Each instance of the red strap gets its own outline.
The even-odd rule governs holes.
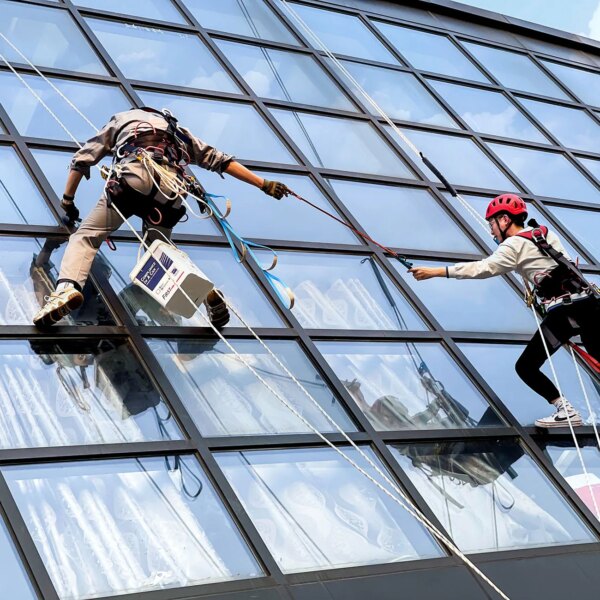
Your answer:
[[[569,342],[570,347],[578,354],[595,373],[600,375],[600,362],[593,357],[588,353],[581,348],[576,344],[572,342]]]
[[[528,231],[522,231],[517,234],[517,236],[522,237],[531,241],[533,241],[533,239],[532,239],[534,231],[539,230],[541,231],[544,237],[547,237],[548,232],[548,228],[547,227],[542,225],[543,226],[536,227]]]

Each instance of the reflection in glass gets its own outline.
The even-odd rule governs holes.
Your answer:
[[[0,447],[8,448],[132,442],[155,440],[179,439],[181,435],[167,408],[128,346],[122,341],[98,340],[94,342],[79,340],[70,342],[18,341],[6,341],[0,343]]]
[[[447,37],[410,28],[378,22],[373,22],[376,26],[390,41],[396,48],[416,69],[438,73],[458,78],[484,82],[489,81],[474,65]]]
[[[126,78],[196,88],[238,93],[238,88],[223,68],[196,35],[140,26],[131,23],[94,19],[86,19],[89,25],[113,59]]]
[[[357,256],[293,252],[279,252],[280,259],[277,268],[278,274],[293,291],[296,301],[293,312],[304,328],[378,330],[422,330],[425,326],[408,301],[388,278],[373,258]]]
[[[261,571],[207,478],[193,457],[167,456],[153,458],[106,460],[3,468],[3,473],[60,598],[71,600],[186,586],[260,576]]]
[[[485,380],[523,426],[533,426],[536,419],[547,415],[553,412],[553,407],[522,382],[514,370],[514,365],[526,346],[518,344],[490,344],[460,343],[460,348]],[[569,350],[561,349],[552,358],[563,393],[581,414],[586,424],[591,424],[590,415],[587,409],[577,374]],[[598,420],[600,416],[600,392],[592,377],[584,368],[579,366],[587,394]],[[553,380],[550,364],[546,362],[541,370],[548,377]]]
[[[596,106],[600,106],[599,96],[600,92],[600,75],[596,72],[589,71],[571,66],[564,65],[545,60],[543,64],[573,92],[578,96],[581,101]]]
[[[590,542],[593,538],[590,532],[539,468],[517,442],[491,440],[483,442],[448,442],[392,446],[393,453],[429,506],[461,550],[465,552],[481,552]]]
[[[530,312],[519,297],[502,277],[479,280],[436,278],[418,282],[395,261],[389,261],[446,330],[463,331],[530,333],[535,326]],[[440,263],[428,261],[418,261],[421,266],[446,266],[447,263]],[[490,314],[494,314],[494,318],[490,318]]]
[[[227,196],[232,201],[232,211],[227,220],[242,237],[254,238],[292,240],[306,242],[323,242],[356,244],[358,240],[349,230],[313,208],[292,197],[277,201],[266,195],[259,189],[226,175],[224,180],[216,174],[191,166],[198,179],[210,193]],[[334,208],[311,179],[304,175],[257,171],[260,176],[270,180],[280,180],[301,196],[327,211],[341,218]],[[217,198],[213,201],[225,212],[225,200]],[[207,222],[194,219],[195,223],[202,224]],[[263,218],[265,214],[269,215],[268,219]]]
[[[352,342],[317,342],[317,347],[354,400],[376,429],[380,430],[469,428],[502,425],[499,419],[470,381],[439,344]]]
[[[45,302],[44,297],[54,292],[58,275],[58,270],[66,244],[66,240],[2,237],[0,241],[0,252],[5,258],[0,267],[0,325],[30,325],[34,316]],[[84,304],[65,318],[60,325],[115,324],[96,287],[89,280],[83,290]],[[103,270],[107,267],[102,261],[98,261],[98,269]]]
[[[346,14],[331,10],[326,10],[310,6],[290,3],[290,7],[334,54],[352,56],[369,60],[397,64],[398,62],[386,48],[357,16]],[[294,25],[298,27],[294,18],[283,8],[285,15]]]
[[[276,327],[281,325],[279,318],[242,264],[238,266],[229,248],[189,246],[178,245],[208,277],[223,294],[230,305],[252,326]],[[100,251],[98,260],[105,261],[110,267],[110,282],[131,314],[140,325],[192,326],[209,327],[205,318],[206,311],[203,305],[192,319],[186,319],[169,312],[139,287],[130,282],[129,275],[137,261],[138,245],[129,243],[119,243],[118,252]],[[232,313],[228,327],[235,327],[243,325]]]
[[[472,130],[479,132],[494,135],[542,143],[549,142],[534,125],[502,93],[471,87],[432,80],[430,83],[461,117]]]
[[[561,442],[547,443],[544,448],[545,453],[549,456],[553,464],[592,513],[597,514],[597,507],[600,508],[600,453],[597,446],[592,442],[587,442],[583,440],[578,440],[586,469],[587,475],[583,472],[577,452],[572,442]]]
[[[475,144],[470,138],[401,128],[403,132],[416,147],[427,156],[432,163],[439,169],[450,182],[454,184],[498,190],[511,189],[515,187],[500,170]],[[439,181],[436,175],[423,165],[404,141],[387,125],[386,126],[391,136],[407,153],[410,158],[417,161],[432,181]]]
[[[4,597],[8,599],[21,600],[37,600],[37,595],[34,591],[24,567],[17,553],[4,521],[0,519],[0,575]]]
[[[223,343],[218,341],[156,340],[150,342],[150,347],[203,436],[300,433],[313,432],[263,385]],[[314,427],[321,431],[337,431],[334,427],[259,343],[253,340],[236,340],[231,342],[236,350],[269,384],[283,398]],[[325,383],[294,341],[267,341],[269,347],[315,399],[324,411],[345,431],[354,431],[354,427]]]
[[[595,186],[569,162],[563,154],[499,144],[488,143],[489,146],[516,176],[536,195],[587,202],[600,203],[600,194]]]
[[[21,134],[25,136],[72,141],[65,131],[25,86],[11,72],[0,72],[0,102]],[[98,84],[55,78],[51,78],[52,83],[99,129],[117,112],[129,110],[132,106],[118,86]],[[46,83],[40,77],[32,75],[22,75],[27,83],[60,119],[74,136],[81,142],[85,141],[95,135],[96,131]]]
[[[587,168],[596,179],[596,180],[600,181],[600,160],[590,159],[579,157],[577,157],[577,161],[583,164]]]
[[[347,110],[357,110],[312,56],[295,52],[279,50],[227,41],[217,40],[218,45],[233,65],[258,96],[298,103]]]
[[[138,91],[139,95],[147,106],[157,106],[168,108],[179,120],[182,126],[189,127],[193,134],[220,150],[234,155],[239,159],[247,158],[251,160],[278,163],[297,164],[295,160],[277,136],[252,105],[201,98],[191,98],[159,93]]]
[[[74,3],[79,6],[91,8],[150,19],[167,21],[175,23],[187,24],[184,18],[175,7],[170,0],[129,0],[125,3],[120,0],[76,0]]]
[[[360,182],[328,179],[337,195],[357,219],[369,235],[379,242],[389,246],[420,250],[461,252],[479,254],[478,249],[468,239],[451,217],[441,208],[430,192],[426,190],[406,187],[371,184]],[[436,236],[424,236],[423,231],[436,231]]]
[[[596,261],[600,259],[600,237],[598,232],[600,231],[600,212],[557,207],[552,206],[547,209],[560,220],[578,241],[596,257]]]
[[[500,83],[508,88],[556,98],[570,100],[568,96],[526,55],[469,42],[461,42],[475,57]]]
[[[286,573],[428,558],[442,556],[442,551],[422,526],[402,508],[370,482],[367,478],[329,448],[232,452],[216,454],[217,460],[282,571]],[[379,480],[379,475],[356,450],[344,447],[344,453],[368,473]],[[366,455],[377,464],[377,459],[370,449],[365,448]]]
[[[563,146],[594,152],[598,152],[598,138],[600,134],[600,126],[583,110],[522,98],[518,99]]]
[[[448,202],[452,204],[460,214],[462,218],[471,228],[492,252],[497,249],[497,244],[490,233],[489,226],[473,216],[463,205],[446,192],[442,192],[446,198]],[[487,196],[483,196],[467,194],[461,194],[471,207],[483,217],[485,215],[486,207],[493,198],[493,195]],[[531,203],[527,203],[528,217],[535,219],[538,223],[547,225],[551,229],[555,229],[552,222],[545,216]],[[574,259],[580,255],[580,252],[571,245],[566,240],[560,233],[555,231],[559,236],[564,247],[570,257]],[[587,260],[583,257],[583,261]]]
[[[107,75],[107,71],[87,42],[68,11],[7,0],[0,0],[0,32],[32,62],[39,67],[47,67],[103,75]],[[24,59],[4,41],[0,38],[0,53],[12,63],[24,63]]]
[[[0,222],[7,223],[50,225],[55,225],[56,222],[45,202],[13,148],[6,146],[0,146]]]
[[[393,148],[385,142],[370,123],[363,121],[332,117],[302,112],[277,109],[270,109],[280,124],[312,164],[318,167],[364,173],[410,178],[415,178],[410,171],[396,154]]]
[[[221,0],[214,2],[203,0],[185,0],[185,4],[193,15],[205,29],[213,29],[239,35],[292,44],[298,44],[297,41],[263,0]]]
[[[357,63],[349,61],[342,61],[343,65],[358,82],[361,86],[392,119],[457,128],[456,124],[437,100],[426,89],[413,74],[382,67]],[[368,111],[378,115],[374,108],[356,92],[356,96],[363,104]],[[346,82],[354,93],[356,91],[353,84]],[[346,76],[340,75],[344,81]]]

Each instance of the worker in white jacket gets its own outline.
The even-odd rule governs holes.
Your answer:
[[[428,267],[416,266],[409,270],[418,281],[436,277],[443,277],[461,279],[483,279],[516,271],[533,287],[539,302],[546,311],[541,327],[548,350],[551,355],[576,335],[580,335],[586,349],[593,359],[600,360],[600,300],[595,286],[587,282],[579,270],[570,260],[558,237],[543,226],[525,227],[527,212],[526,204],[519,196],[512,194],[503,194],[491,201],[486,212],[486,217],[492,234],[499,243],[497,250],[488,258],[478,261],[461,263],[446,267]],[[551,416],[535,420],[538,427],[553,427],[566,426],[568,418],[572,425],[582,425],[581,416],[559,392],[551,380],[539,370],[548,358],[544,343],[538,331],[530,341],[516,363],[516,371],[525,383],[554,406],[556,410]]]

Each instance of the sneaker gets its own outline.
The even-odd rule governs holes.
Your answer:
[[[542,428],[565,427],[569,427],[569,420],[573,427],[582,425],[583,423],[581,416],[577,410],[565,399],[560,399],[555,403],[556,411],[553,415],[535,420],[535,425]]]
[[[46,303],[38,313],[33,317],[33,324],[38,327],[46,327],[54,324],[74,310],[80,307],[83,303],[84,298],[83,294],[73,287],[69,287],[59,292],[55,292],[50,295],[45,297]]]
[[[222,294],[219,290],[213,288],[206,298],[205,305],[207,310],[207,314],[212,324],[219,329],[225,326],[230,321],[230,314]]]

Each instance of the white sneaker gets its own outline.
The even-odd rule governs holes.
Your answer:
[[[542,428],[565,427],[569,427],[569,420],[573,427],[582,425],[583,423],[581,416],[577,410],[565,399],[561,398],[553,405],[556,407],[556,411],[553,415],[535,420],[535,425]]]
[[[82,305],[84,299],[83,294],[73,287],[69,287],[59,292],[55,292],[50,295],[45,297],[46,303],[38,313],[33,317],[33,324],[38,327],[44,327],[52,325],[60,320],[74,310],[78,308]]]

